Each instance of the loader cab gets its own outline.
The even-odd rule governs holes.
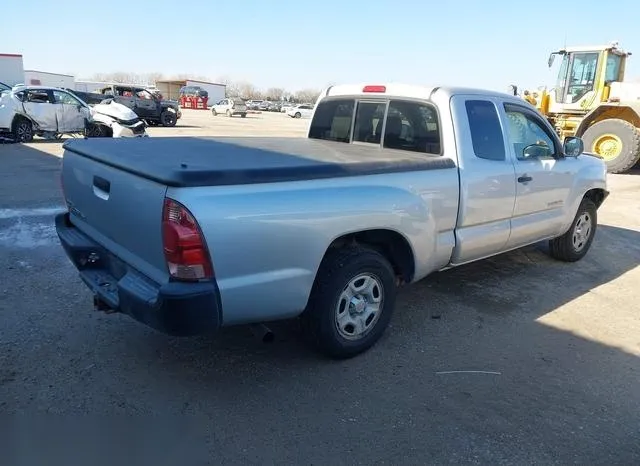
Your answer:
[[[548,63],[551,68],[557,56],[561,57],[555,88],[551,95],[551,99],[549,111],[553,113],[585,113],[608,99],[611,83],[623,81],[626,57],[631,54],[618,48],[616,43],[609,46],[574,48],[569,48],[554,52],[550,55]]]

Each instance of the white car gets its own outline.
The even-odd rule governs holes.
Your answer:
[[[302,105],[297,105],[287,110],[286,114],[293,118],[311,118],[313,111],[313,105],[309,104],[300,104]]]
[[[231,117],[235,115],[239,115],[243,118],[245,118],[247,114],[247,106],[243,100],[239,98],[226,98],[215,104],[211,107],[212,113],[215,117],[219,114],[224,114],[229,117]]]
[[[146,137],[146,124],[130,109],[123,105],[112,102],[91,107],[71,92],[56,87],[36,86],[15,86],[9,89],[5,86],[0,91],[0,132],[10,133],[17,142],[30,142],[34,136],[49,138],[58,138],[65,134],[81,133],[89,137]]]
[[[285,113],[289,111],[289,110],[297,105],[297,104],[292,103],[288,102],[284,102],[281,107],[281,113]]]

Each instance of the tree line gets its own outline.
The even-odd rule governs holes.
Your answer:
[[[198,81],[213,82],[226,85],[226,97],[239,97],[248,100],[260,100],[264,99],[272,101],[315,102],[321,91],[318,89],[303,89],[291,92],[283,88],[273,87],[265,89],[261,89],[246,81],[236,81],[226,77],[221,77],[213,80],[207,76],[190,74],[180,74],[168,78],[161,73],[157,72],[140,74],[136,73],[122,72],[114,72],[110,73],[96,73],[90,79],[94,81],[100,81],[133,84],[144,85],[154,85],[156,81],[166,79],[185,80],[190,79]]]

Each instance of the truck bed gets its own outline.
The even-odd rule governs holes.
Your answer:
[[[73,139],[66,142],[63,146],[65,150],[147,179],[173,187],[218,186],[308,180],[314,179],[451,168],[456,166],[450,158],[375,147],[301,138],[231,138],[157,137],[152,138],[117,138]]]

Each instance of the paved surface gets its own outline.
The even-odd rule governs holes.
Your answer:
[[[304,345],[295,322],[276,324],[276,341],[268,346],[257,341],[245,327],[226,330],[215,338],[175,339],[155,332],[123,316],[98,314],[91,311],[91,298],[57,243],[51,216],[62,203],[59,189],[60,143],[38,143],[0,146],[0,412],[12,414],[57,413],[69,416],[79,437],[63,436],[58,428],[46,430],[47,438],[65,439],[73,452],[100,452],[107,465],[117,450],[134,444],[144,459],[137,464],[206,464],[205,457],[213,464],[640,464],[640,294],[640,173],[610,176],[611,195],[600,213],[600,224],[593,248],[581,263],[570,265],[553,261],[538,246],[435,275],[403,291],[391,327],[376,347],[358,358],[338,363],[321,359]],[[254,134],[303,134],[306,123],[279,114],[235,120],[187,111],[183,122],[195,128],[152,128],[152,134],[242,134],[249,126]],[[117,427],[122,440],[96,445],[79,441],[90,419],[104,419],[106,415],[155,415],[152,424],[143,417]],[[14,451],[47,457],[45,446],[19,450],[35,434],[13,427]]]

